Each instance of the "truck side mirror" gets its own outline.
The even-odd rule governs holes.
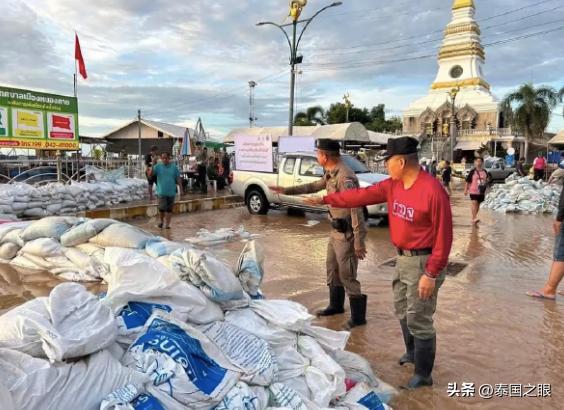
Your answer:
[[[317,177],[320,177],[324,176],[324,171],[323,167],[319,166],[315,166],[313,169],[313,175]]]

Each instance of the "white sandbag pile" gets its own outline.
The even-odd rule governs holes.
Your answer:
[[[154,237],[132,226],[108,220],[80,220],[64,218],[46,218],[36,222],[5,227],[0,224],[0,238],[12,235],[8,243],[21,248],[14,259],[23,258],[42,263],[64,258],[81,260],[74,252],[97,260],[107,270],[103,277],[109,287],[104,297],[96,297],[79,284],[64,283],[53,289],[50,296],[34,299],[0,316],[0,393],[3,403],[17,409],[97,410],[154,409],[158,410],[205,409],[256,409],[281,408],[315,410],[331,408],[385,410],[395,390],[377,378],[366,359],[344,350],[350,334],[313,326],[313,317],[304,306],[292,301],[264,299],[259,289],[264,273],[262,253],[254,243],[249,243],[233,269],[210,253]]]
[[[122,178],[112,182],[101,181],[81,182],[74,182],[67,184],[51,183],[37,188],[24,183],[3,184],[0,193],[0,215],[14,215],[20,217],[41,217],[53,215],[61,215],[74,214],[82,211],[95,209],[101,207],[107,207],[126,202],[145,199],[147,182],[141,179],[127,178]]]
[[[507,179],[505,184],[494,185],[490,192],[486,195],[486,199],[482,205],[483,208],[492,210],[502,213],[514,213],[537,214],[553,213],[557,210],[559,198],[562,187],[557,185],[549,185],[541,181],[533,181],[527,177],[519,178],[514,174]]]

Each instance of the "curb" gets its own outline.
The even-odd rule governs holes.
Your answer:
[[[158,215],[158,211],[157,204],[143,204],[145,205],[126,206],[118,206],[114,208],[96,209],[82,212],[77,214],[77,216],[91,218],[108,218],[118,220],[126,220],[141,217],[150,218]],[[243,205],[241,198],[234,195],[230,195],[220,197],[196,199],[192,200],[183,200],[175,203],[174,207],[173,214],[179,214],[235,208]]]

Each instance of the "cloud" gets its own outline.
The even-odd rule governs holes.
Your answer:
[[[132,120],[139,108],[149,118],[176,123],[191,123],[201,117],[208,128],[221,133],[248,123],[248,80],[256,80],[256,112],[260,125],[283,125],[287,120],[289,73],[289,51],[283,35],[273,26],[255,27],[260,20],[287,23],[287,0],[212,1],[142,0],[104,0],[80,2],[72,0],[8,0],[0,17],[0,36],[3,40],[3,55],[0,65],[4,83],[23,88],[39,89],[64,94],[72,94],[74,31],[78,31],[89,74],[88,81],[79,81],[79,93],[81,133],[85,135],[102,135],[120,123]],[[444,0],[397,1],[385,3],[366,0],[349,0],[341,7],[328,10],[309,26],[300,47],[305,60],[298,81],[298,109],[320,104],[324,106],[341,99],[344,93],[350,92],[357,107],[385,103],[390,114],[399,114],[408,103],[426,93],[436,74],[436,54],[442,38],[442,31],[451,18],[449,3]],[[564,38],[561,30],[545,35],[487,47],[486,77],[499,96],[526,81],[564,86],[563,60]],[[556,0],[513,12],[532,3],[527,0],[477,0],[477,17],[483,29],[482,42],[491,43],[557,27],[564,17],[564,7]],[[304,13],[306,17],[331,1],[310,0]],[[564,127],[563,116],[555,116],[551,129]],[[430,58],[412,59],[427,54]]]

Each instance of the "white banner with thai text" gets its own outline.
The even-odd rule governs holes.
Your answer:
[[[235,158],[236,170],[243,171],[273,172],[273,148],[271,136],[248,136],[240,135],[235,137]]]
[[[315,152],[315,137],[311,136],[281,136],[279,140],[279,153],[305,152]]]

